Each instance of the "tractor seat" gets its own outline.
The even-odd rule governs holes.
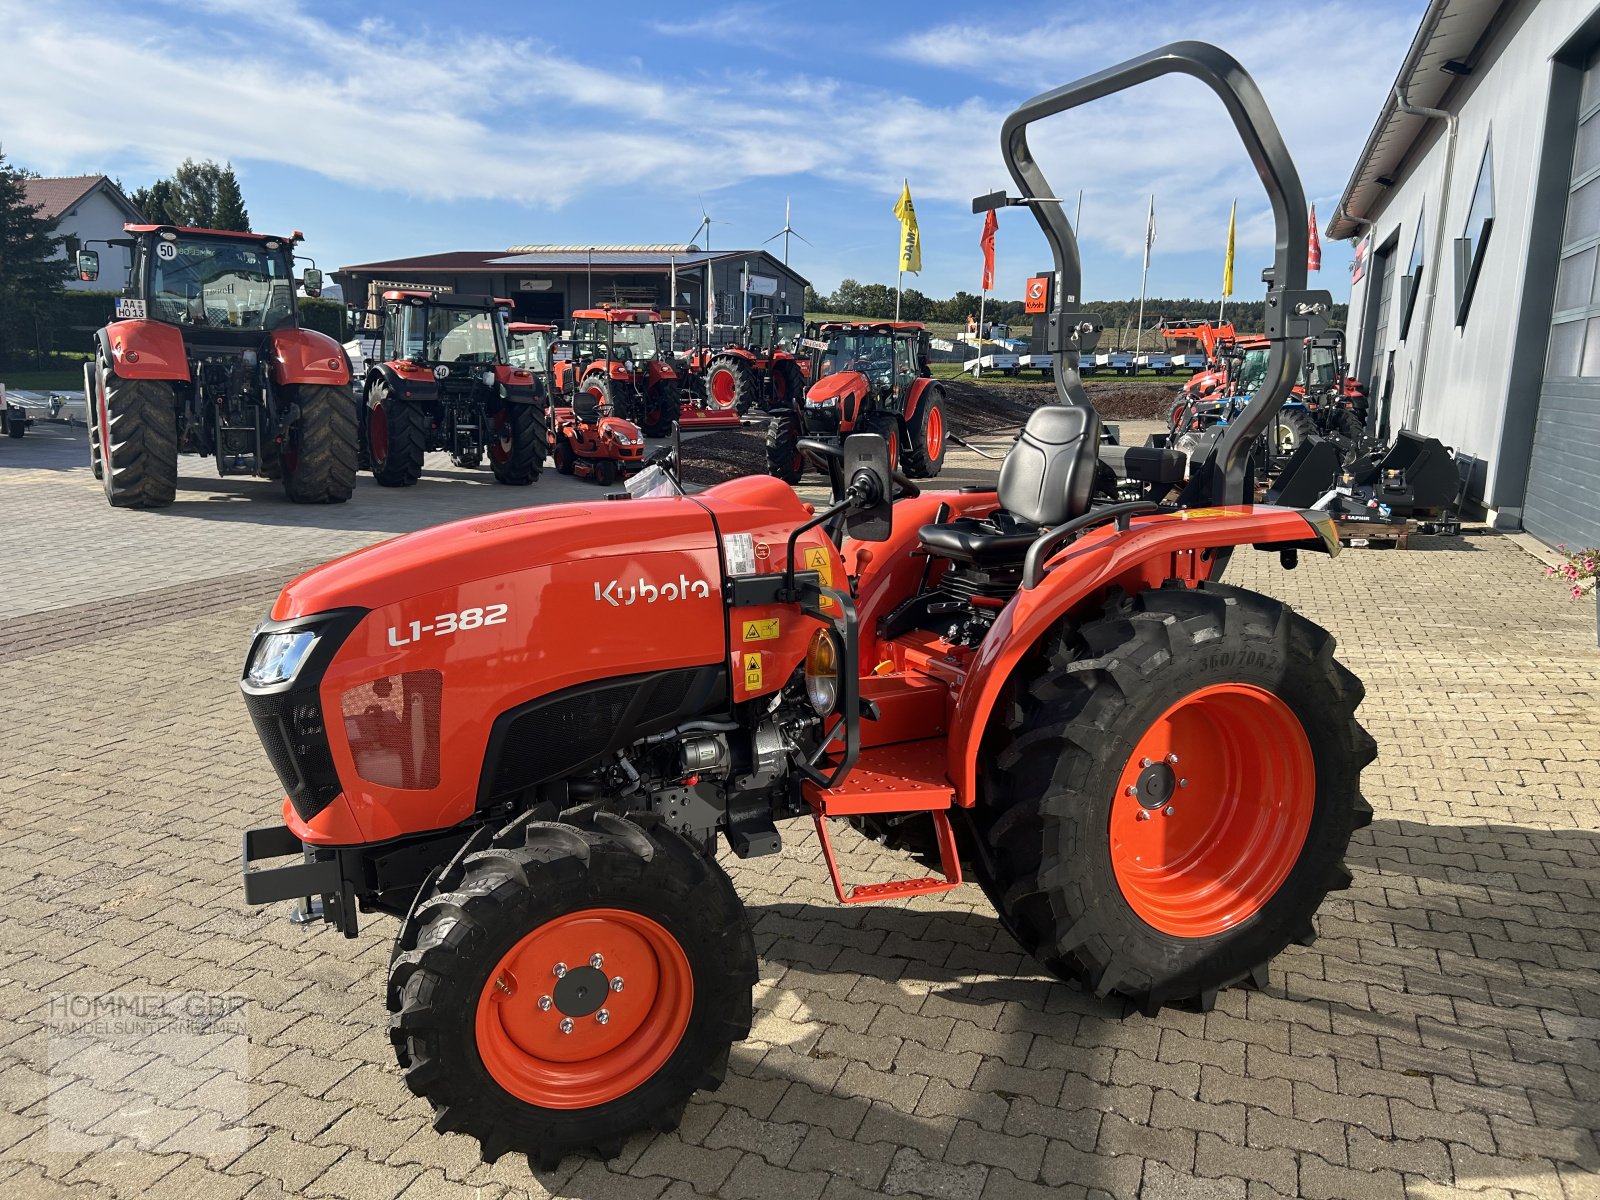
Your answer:
[[[1020,562],[1041,531],[1088,512],[1099,467],[1099,420],[1090,410],[1054,405],[1036,409],[1000,467],[997,485],[998,511],[985,519],[964,518],[920,528],[918,541],[932,555],[984,568]]]

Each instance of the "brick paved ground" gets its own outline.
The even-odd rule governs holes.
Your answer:
[[[1600,1197],[1595,1129],[1600,1087],[1600,672],[1591,607],[1574,607],[1507,538],[1479,534],[1406,552],[1355,551],[1284,574],[1268,556],[1244,553],[1230,578],[1281,595],[1340,635],[1342,657],[1368,681],[1364,718],[1382,750],[1365,779],[1377,818],[1353,846],[1354,887],[1324,905],[1317,944],[1281,956],[1267,991],[1225,993],[1214,1013],[1143,1019],[1042,977],[1015,949],[977,893],[847,910],[833,904],[812,840],[800,832],[784,857],[728,867],[749,904],[763,961],[758,1020],[723,1089],[692,1104],[678,1135],[637,1138],[613,1164],[574,1161],[535,1178],[520,1159],[482,1167],[468,1138],[436,1135],[394,1072],[379,990],[394,922],[375,917],[355,942],[242,905],[237,884],[239,830],[273,817],[275,785],[233,687],[247,633],[276,588],[275,566],[306,562],[399,528],[508,502],[508,490],[472,486],[448,468],[420,491],[394,497],[366,487],[347,509],[317,512],[195,485],[170,515],[106,513],[73,443],[31,439],[0,447],[0,501],[9,517],[0,609],[33,615],[0,632],[0,873],[0,1196],[347,1197],[552,1195],[599,1200],[905,1195],[964,1200],[1046,1197]],[[52,995],[188,990],[245,995],[248,1037],[131,1051],[46,1037]],[[843,855],[849,875],[882,878],[893,857],[857,845]],[[220,1129],[218,1114],[238,1110],[240,1128]],[[116,1141],[132,1124],[146,1144]]]

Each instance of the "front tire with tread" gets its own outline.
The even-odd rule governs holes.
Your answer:
[[[104,410],[101,432],[102,482],[109,503],[114,507],[151,508],[169,506],[175,499],[178,464],[176,398],[172,385],[164,380],[125,379],[109,371],[105,377]]]
[[[357,470],[358,442],[356,409],[347,387],[324,385],[298,385],[299,418],[288,432],[287,452],[279,455],[282,482],[288,498],[295,503],[329,504],[346,502],[353,494]]]

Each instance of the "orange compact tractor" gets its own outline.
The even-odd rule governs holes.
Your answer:
[[[591,405],[608,406],[617,416],[636,423],[650,437],[665,437],[681,411],[682,385],[665,347],[659,346],[655,330],[661,314],[649,309],[603,307],[574,312],[570,334],[571,359],[556,365],[556,385],[561,395],[569,398],[577,391],[589,391],[594,398]]]
[[[543,378],[508,361],[506,319],[510,301],[394,289],[383,294],[380,361],[369,366],[364,383],[363,452],[375,479],[384,486],[410,486],[420,479],[426,451],[447,449],[456,466],[480,467],[486,450],[496,482],[521,486],[534,482],[542,471],[547,443],[548,410]]]
[[[1295,169],[1257,89],[1239,64],[1210,45],[1181,42],[1029,101],[1005,121],[1001,146],[1021,196],[991,195],[974,206],[1029,205],[1054,253],[1056,310],[1047,319],[1059,403],[1036,409],[990,487],[928,494],[891,466],[889,438],[860,434],[798,446],[830,464],[834,501],[814,510],[777,479],[746,476],[699,493],[503,513],[411,534],[343,557],[290,582],[253,636],[241,683],[249,712],[286,791],[281,823],[245,834],[245,899],[258,903],[320,895],[324,919],[353,937],[362,911],[400,919],[385,988],[392,1042],[407,1085],[431,1106],[433,1127],[476,1137],[488,1161],[514,1151],[545,1167],[578,1150],[614,1155],[636,1131],[672,1129],[693,1093],[722,1081],[731,1046],[750,1032],[757,952],[739,897],[714,852],[723,840],[739,859],[780,853],[791,822],[814,827],[841,904],[946,893],[970,875],[1041,968],[1150,1014],[1175,1003],[1208,1009],[1223,987],[1268,984],[1268,962],[1288,945],[1311,942],[1323,897],[1352,880],[1342,861],[1351,832],[1369,819],[1359,778],[1375,747],[1354,716],[1363,687],[1333,656],[1333,637],[1270,596],[1219,582],[1231,554],[1256,546],[1284,559],[1339,546],[1326,514],[1250,504],[1243,453],[1293,386],[1304,339],[1329,310],[1329,293],[1305,290],[1305,201]],[[1222,95],[1273,202],[1278,252],[1266,309],[1272,350],[1267,384],[1188,478],[1172,452],[1105,445],[1077,369],[1098,322],[1061,304],[1081,294],[1075,236],[1027,147],[1033,122],[1172,71],[1196,76]],[[936,875],[850,885],[841,878],[831,839],[852,825],[938,863]],[[1149,499],[1113,498],[1131,480]]]
[[[798,315],[759,313],[751,316],[742,342],[717,351],[706,370],[706,394],[715,407],[744,413],[754,407],[775,408],[795,404],[805,389],[806,367],[796,352],[804,330],[804,318]]]
[[[565,402],[553,410],[549,448],[558,471],[609,486],[639,472],[644,464],[644,436],[634,423],[614,414],[610,392],[584,386],[564,396],[560,388],[552,383],[549,391]],[[525,356],[542,358],[553,380],[557,372],[567,372],[570,380],[570,346],[558,353],[554,327],[514,324],[510,327]],[[536,354],[533,349],[536,342],[543,344]]]
[[[809,377],[816,381],[787,404],[774,406],[768,427],[766,446],[769,474],[791,483],[798,482],[806,470],[807,458],[797,447],[807,437],[837,444],[851,432],[867,432],[886,440],[892,463],[902,467],[909,477],[936,477],[943,465],[947,432],[944,413],[945,397],[943,385],[932,379],[928,364],[926,331],[921,324],[909,322],[847,321],[814,325],[800,344],[810,351]]]
[[[212,456],[219,474],[280,478],[291,501],[314,503],[343,502],[352,494],[357,466],[356,411],[349,392],[349,366],[339,342],[299,325],[293,273],[294,248],[300,238],[160,225],[125,225],[132,264],[128,285],[115,303],[116,320],[95,333],[94,355],[85,366],[91,465],[112,506],[145,508],[169,505],[175,497],[180,452]],[[100,269],[95,251],[79,254],[79,277],[94,280]],[[320,273],[310,267],[305,273],[308,287],[320,288]]]

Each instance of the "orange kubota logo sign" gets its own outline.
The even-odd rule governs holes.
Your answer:
[[[708,582],[702,579],[692,580],[680,574],[680,580],[657,586],[641,578],[637,583],[624,586],[619,580],[608,581],[603,590],[600,582],[594,582],[595,601],[605,602],[614,607],[629,606],[639,602],[648,603],[682,600],[690,598],[709,598],[710,591]]]
[[[1048,276],[1032,277],[1027,280],[1025,291],[1025,312],[1029,314],[1043,314],[1048,311],[1047,306],[1050,280]]]

